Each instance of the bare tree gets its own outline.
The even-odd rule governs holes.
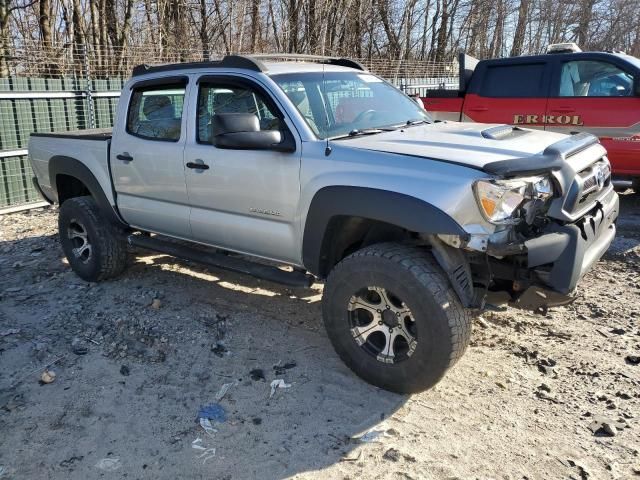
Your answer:
[[[638,55],[640,51],[640,13],[635,0],[256,0],[35,0],[0,0],[0,77],[9,75],[12,52],[27,45],[41,52],[42,61],[29,67],[43,75],[61,74],[61,57],[82,58],[87,48],[94,75],[126,74],[133,61],[173,61],[212,58],[225,53],[244,51],[278,51],[403,60],[420,59],[441,62],[453,59],[459,47],[480,58],[541,52],[551,42],[576,41],[588,49],[622,49]],[[78,72],[78,65],[64,71]]]

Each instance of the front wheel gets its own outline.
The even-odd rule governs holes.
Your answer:
[[[343,259],[333,270],[326,281],[323,299],[323,318],[328,335],[338,355],[359,377],[379,387],[399,393],[411,393],[425,390],[435,385],[463,354],[469,342],[471,329],[471,315],[461,304],[443,272],[430,253],[422,248],[391,243],[369,246]]]
[[[92,197],[85,196],[68,199],[61,206],[59,212],[59,235],[62,248],[68,261],[74,272],[84,280],[94,282],[114,277],[123,271],[127,263],[127,246],[123,230],[114,225],[104,218],[98,206]]]

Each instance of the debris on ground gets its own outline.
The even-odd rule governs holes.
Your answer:
[[[271,382],[270,386],[271,390],[270,394],[270,398],[273,397],[277,389],[283,389],[290,388],[292,384],[289,384],[285,383],[283,379],[276,379]]]
[[[625,357],[626,364],[627,363],[631,365],[640,365],[640,355],[629,355]]]
[[[156,310],[160,309],[162,305],[162,301],[158,298],[154,298],[151,303],[151,308],[155,309]]]
[[[589,428],[595,436],[614,437],[622,430],[627,426],[624,421],[614,421],[604,418],[596,418],[590,423]]]
[[[234,382],[230,382],[232,383],[224,383],[215,396],[215,400],[219,402],[220,401],[221,401],[228,392],[231,387],[233,387],[236,383]]]
[[[212,352],[217,356],[222,358],[224,355],[228,353],[228,349],[226,348],[222,342],[217,342],[215,346],[213,347],[212,348]]]
[[[201,426],[206,433],[211,436],[212,434],[217,433],[218,430],[214,428],[212,423],[210,419],[206,418],[200,418],[199,421],[200,426]]]
[[[56,375],[55,371],[47,369],[45,369],[41,375],[40,380],[41,384],[49,384],[55,381],[56,377]]]
[[[390,448],[383,454],[383,458],[390,461],[397,462],[400,460],[400,451],[394,448]]]
[[[382,425],[379,425],[359,435],[352,436],[351,440],[356,443],[370,443],[379,441],[382,437],[390,437],[392,434],[387,433],[389,429]]]
[[[14,335],[19,333],[22,331],[18,328],[9,328],[0,332],[0,337],[5,337],[10,335]]]
[[[129,376],[130,374],[130,369],[127,365],[123,364],[120,369],[119,371],[121,375],[125,376]]]
[[[214,421],[220,423],[225,422],[226,418],[226,412],[224,408],[220,404],[214,403],[216,404],[205,405],[207,406],[201,406],[196,419],[206,419],[210,421]]]
[[[199,437],[192,442],[192,448],[201,452],[201,454],[196,458],[203,459],[202,465],[204,464],[209,460],[215,456],[216,452],[216,447],[207,447],[203,444],[203,440]]]
[[[261,369],[254,369],[249,372],[249,374],[251,379],[255,381],[264,380],[265,380],[265,375],[263,370]]]
[[[358,461],[361,457],[362,456],[362,452],[361,448],[356,450],[352,451],[345,455],[340,458],[341,463],[342,462],[354,462]]]
[[[110,458],[105,458],[98,461],[95,465],[95,467],[103,471],[108,472],[114,472],[120,469],[122,465],[120,459],[116,457],[108,457]]]
[[[275,372],[275,375],[278,376],[284,375],[287,371],[297,366],[297,364],[295,361],[291,361],[281,365],[280,366],[280,362],[272,367]]]
[[[89,351],[88,347],[84,341],[76,337],[77,338],[74,338],[71,345],[71,349],[74,354],[79,355],[86,355]]]

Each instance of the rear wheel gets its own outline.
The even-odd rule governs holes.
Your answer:
[[[113,224],[103,217],[99,208],[93,198],[86,196],[72,198],[65,201],[60,208],[59,215],[59,235],[62,248],[68,261],[74,272],[84,280],[93,282],[108,279],[121,273],[127,265],[127,248],[124,231]]]
[[[356,252],[339,263],[330,274],[325,285],[323,301],[323,318],[330,339],[339,356],[358,376],[379,387],[399,393],[410,393],[425,390],[436,384],[450,367],[462,356],[468,344],[471,330],[471,316],[462,306],[444,274],[429,252],[420,248],[392,243],[374,245]]]

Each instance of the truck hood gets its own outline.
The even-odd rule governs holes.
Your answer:
[[[549,146],[567,137],[566,135],[538,130],[515,128],[505,125],[449,122],[418,125],[392,131],[340,140],[343,145],[354,148],[449,161],[480,169],[489,163],[512,159],[521,159],[541,154]]]

